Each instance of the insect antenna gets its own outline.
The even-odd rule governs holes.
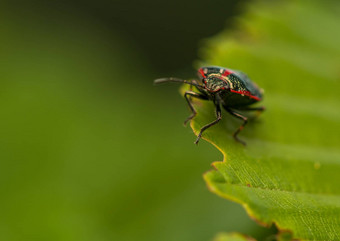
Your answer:
[[[183,83],[198,87],[204,88],[204,86],[200,85],[199,84],[184,80],[176,78],[171,77],[169,78],[162,78],[154,80],[154,84],[159,84],[167,82],[176,82]]]

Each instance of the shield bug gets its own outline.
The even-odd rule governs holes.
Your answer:
[[[245,142],[238,138],[238,134],[248,122],[248,118],[237,112],[237,110],[248,111],[252,111],[256,110],[261,112],[266,108],[262,107],[252,107],[251,105],[262,100],[263,91],[254,83],[249,79],[247,75],[239,71],[220,67],[214,66],[212,67],[201,67],[198,71],[199,80],[193,80],[189,81],[176,78],[165,78],[157,79],[153,82],[156,84],[167,82],[178,82],[188,84],[197,88],[198,92],[195,92],[191,90],[185,92],[184,96],[192,112],[192,114],[185,120],[184,124],[185,124],[196,116],[197,112],[191,102],[191,98],[196,98],[204,100],[209,100],[213,102],[215,106],[216,119],[212,122],[207,124],[201,128],[195,143],[198,144],[203,132],[210,127],[218,123],[222,119],[221,106],[229,113],[235,117],[240,119],[244,122],[241,125],[233,134],[235,140],[245,145]]]

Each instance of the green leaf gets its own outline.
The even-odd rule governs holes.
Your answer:
[[[310,240],[340,240],[340,110],[339,85],[340,70],[340,29],[338,25],[340,19],[339,2],[326,2],[330,5],[312,1],[288,2],[267,1],[249,6],[249,11],[238,23],[237,30],[222,33],[207,42],[202,54],[206,62],[201,64],[218,65],[244,71],[260,86],[265,90],[263,105],[268,109],[255,120],[250,122],[238,136],[247,142],[246,148],[233,140],[232,134],[242,123],[224,112],[222,122],[204,132],[203,138],[217,147],[224,154],[224,161],[212,163],[215,170],[206,173],[204,177],[211,191],[222,197],[238,202],[245,208],[249,215],[260,223],[268,226],[274,223],[281,230],[290,230],[295,238]],[[200,101],[194,101],[198,114],[191,125],[197,135],[202,126],[214,120],[214,109],[212,103]]]
[[[232,233],[221,233],[217,234],[213,241],[254,241],[256,240],[250,237],[239,233],[234,232]],[[289,232],[281,232],[277,235],[274,235],[269,237],[268,236],[266,240],[268,240],[287,241],[292,240],[291,233]]]
[[[254,241],[254,239],[250,238],[238,233],[221,233],[217,235],[213,241]]]

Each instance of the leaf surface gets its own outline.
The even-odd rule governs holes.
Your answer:
[[[213,241],[254,241],[254,239],[250,238],[238,233],[221,233],[217,235]]]
[[[222,197],[238,202],[245,208],[249,215],[264,225],[275,223],[280,230],[291,230],[294,238],[309,240],[340,240],[340,110],[340,81],[340,52],[339,3],[329,1],[329,5],[312,1],[292,2],[275,2],[251,4],[245,17],[238,21],[237,30],[222,33],[208,41],[202,51],[205,61],[199,65],[216,65],[241,70],[249,75],[251,79],[265,90],[264,100],[260,105],[264,105],[267,110],[256,119],[250,122],[238,136],[247,142],[246,148],[233,140],[232,134],[242,123],[224,111],[221,123],[205,131],[202,137],[214,145],[224,154],[224,161],[212,163],[215,170],[207,172],[204,177],[211,191]],[[198,115],[190,124],[197,135],[202,126],[214,120],[214,107],[212,103],[194,100]]]

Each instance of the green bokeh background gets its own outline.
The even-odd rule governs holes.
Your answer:
[[[238,231],[257,236],[266,231],[250,220],[239,205],[226,202],[208,191],[201,175],[209,169],[212,161],[221,160],[222,156],[215,148],[203,142],[198,147],[193,144],[195,138],[190,128],[184,128],[182,122],[189,114],[185,103],[178,93],[178,86],[153,87],[152,82],[155,77],[177,69],[178,74],[193,76],[192,62],[179,62],[188,69],[173,65],[168,69],[157,69],[155,64],[163,61],[154,54],[147,55],[148,48],[138,44],[138,38],[130,38],[118,28],[111,27],[85,11],[69,9],[67,5],[62,8],[44,6],[37,0],[29,4],[22,2],[16,3],[2,2],[0,10],[1,61],[0,70],[0,103],[1,107],[0,130],[0,176],[1,180],[0,219],[0,240],[146,240],[209,241],[218,231]],[[189,39],[194,35],[189,32],[185,37]],[[193,49],[199,44],[192,42]],[[164,65],[171,60],[166,59]]]

